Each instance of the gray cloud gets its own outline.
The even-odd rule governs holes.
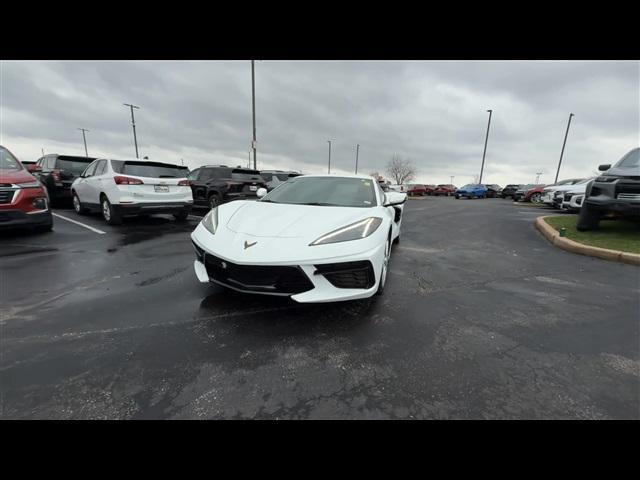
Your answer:
[[[553,180],[569,111],[575,113],[565,155],[562,176],[590,175],[599,163],[611,163],[639,142],[639,62],[477,61],[424,62],[256,61],[256,97],[259,168],[295,168],[311,173],[326,172],[327,140],[332,139],[332,168],[347,172],[353,169],[356,143],[360,143],[360,171],[382,171],[392,153],[412,158],[418,167],[420,181],[432,183],[448,182],[451,174],[458,185],[470,181],[480,170],[488,108],[494,109],[485,170],[485,182],[532,182],[537,171],[544,171],[543,181]],[[88,128],[89,154],[121,158],[134,156],[129,112],[121,103],[128,102],[141,105],[135,116],[141,155],[164,161],[181,160],[193,167],[206,163],[247,164],[251,132],[250,62],[2,62],[0,69],[0,141],[24,160],[38,158],[42,147],[48,152],[83,153],[80,127]]]

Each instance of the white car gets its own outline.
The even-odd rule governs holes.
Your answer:
[[[392,243],[399,240],[402,217],[401,205],[406,201],[406,194],[382,191],[376,180],[364,175],[339,176],[333,175],[308,175],[290,179],[267,194],[265,189],[258,189],[258,201],[240,200],[220,205],[207,214],[191,235],[196,253],[194,265],[196,276],[202,283],[213,282],[241,292],[287,296],[298,302],[328,302],[359,299],[382,293],[386,279]]]
[[[568,192],[564,193],[561,205],[561,209],[564,210],[576,212],[580,210],[585,195],[586,189],[586,183],[583,188]]]
[[[193,199],[190,181],[186,178],[189,170],[181,166],[157,162],[133,160],[95,159],[71,185],[74,210],[80,215],[94,210],[101,212],[104,219],[108,224],[116,225],[121,223],[124,216],[162,213],[175,215],[176,220],[183,221],[187,218],[193,205]]]
[[[557,200],[557,194],[564,194],[564,192],[574,190],[575,185],[580,185],[588,183],[591,178],[586,179],[570,179],[561,181],[555,184],[546,186],[543,190],[543,195],[542,199],[543,203],[550,206],[554,206],[554,202],[558,207]]]

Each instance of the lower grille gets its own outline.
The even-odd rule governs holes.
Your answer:
[[[316,269],[315,274],[324,276],[334,287],[339,288],[368,289],[375,285],[375,277],[372,264],[368,261],[347,262],[319,265],[315,265]]]
[[[622,193],[618,194],[617,198],[621,200],[640,200],[640,193]]]
[[[204,263],[209,278],[220,282],[243,291],[252,292],[292,295],[308,291],[314,288],[313,284],[300,267],[292,266],[265,266],[241,265],[226,261],[207,253],[203,251]],[[196,252],[203,250],[196,246]]]
[[[12,202],[16,189],[3,189],[1,190],[0,191],[0,204],[8,204]]]

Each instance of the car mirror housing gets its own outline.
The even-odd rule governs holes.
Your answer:
[[[256,193],[257,197],[260,198],[264,197],[267,193],[267,189],[263,188],[259,188]]]
[[[600,165],[598,168],[599,171],[606,171],[610,169],[611,167],[611,165],[609,164],[602,164],[604,165]]]
[[[407,195],[405,193],[393,192],[387,192],[385,195],[385,200],[383,206],[389,206],[400,205],[405,203],[407,199]]]

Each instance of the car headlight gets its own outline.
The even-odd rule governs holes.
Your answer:
[[[382,222],[382,218],[376,217],[371,217],[359,221],[328,233],[320,237],[311,243],[310,246],[334,243],[355,240],[368,237],[370,235],[375,232]]]
[[[596,182],[603,182],[605,183],[612,182],[619,179],[619,177],[615,176],[600,176],[595,179]]]
[[[16,184],[18,187],[23,188],[38,188],[42,186],[40,182],[37,180],[32,182],[20,183]]]
[[[209,231],[210,233],[215,234],[218,224],[218,211],[216,207],[204,216],[201,222],[205,229]]]

